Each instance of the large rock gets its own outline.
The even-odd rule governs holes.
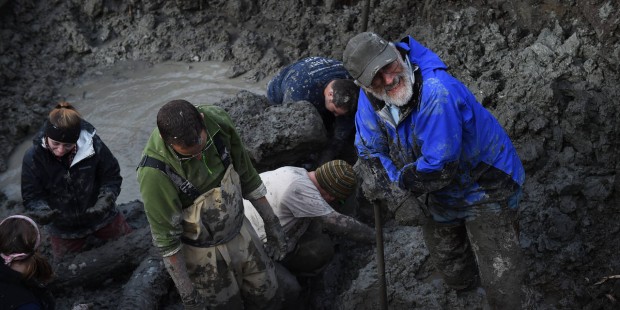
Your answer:
[[[617,1],[600,0],[586,1],[533,0],[497,1],[431,1],[419,2],[387,0],[373,2],[367,28],[395,41],[408,33],[438,53],[450,68],[450,72],[469,86],[480,101],[495,115],[511,137],[525,165],[527,175],[520,215],[521,244],[528,258],[527,308],[614,309],[620,296],[617,281],[608,281],[595,285],[597,279],[616,274],[620,268],[620,260],[615,259],[620,237],[620,204],[619,117],[620,25],[620,8]],[[326,1],[302,1],[276,0],[252,1],[88,1],[0,1],[0,144],[0,172],[6,168],[4,162],[14,147],[40,126],[52,103],[58,101],[54,90],[79,77],[85,70],[109,65],[121,60],[139,60],[147,62],[209,60],[231,61],[231,76],[247,73],[253,81],[274,73],[280,66],[303,57],[319,55],[340,59],[347,40],[362,29],[360,13],[366,1]],[[291,150],[296,149],[267,122],[241,129],[243,138],[259,165],[281,165],[298,159]],[[276,110],[263,120],[288,123],[289,114]],[[260,113],[232,116],[239,123],[260,120]],[[102,298],[100,308],[116,308],[116,298]],[[413,291],[422,300],[433,297],[433,291]],[[256,141],[259,130],[266,130],[271,137]],[[289,125],[307,126],[302,117]],[[74,301],[87,292],[80,291],[70,297]],[[571,239],[560,238],[564,232],[569,232]],[[17,213],[17,207],[5,211]],[[390,202],[385,210],[397,205]],[[407,308],[424,308],[409,304]]]
[[[302,164],[310,158],[312,153],[318,153],[327,143],[326,131],[321,118],[314,106],[308,102],[299,102],[270,106],[266,97],[246,91],[241,91],[234,97],[223,100],[215,104],[227,110],[237,127],[247,150],[255,164],[256,168],[261,171],[286,165]]]

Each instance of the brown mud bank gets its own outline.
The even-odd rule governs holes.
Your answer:
[[[619,116],[620,6],[616,1],[560,1],[556,0],[500,1],[373,1],[367,28],[395,41],[408,33],[439,54],[449,66],[451,73],[465,82],[483,104],[497,117],[512,139],[528,172],[520,216],[521,244],[527,258],[528,275],[523,287],[527,296],[527,309],[615,309],[619,307],[620,285],[619,279],[600,280],[620,273],[620,261],[616,257],[620,242]],[[0,143],[0,170],[6,170],[6,159],[15,145],[38,129],[52,104],[60,100],[57,89],[116,63],[135,60],[155,63],[169,60],[191,62],[211,60],[230,62],[229,77],[244,75],[250,83],[257,82],[289,62],[305,56],[318,55],[341,59],[346,40],[361,30],[362,1],[288,1],[262,0],[208,1],[118,0],[54,1],[0,0]],[[481,308],[483,293],[457,294],[434,277],[418,228],[401,217],[393,204],[385,203],[386,230],[393,236],[385,246],[389,303],[392,309],[460,309]],[[338,248],[339,254],[329,269],[331,277],[307,281],[311,309],[376,309],[377,283],[372,250],[342,241]],[[119,296],[124,296],[122,285],[131,282],[132,271],[158,269],[148,263],[130,262],[130,268],[117,277],[102,281],[94,288],[71,287],[57,291],[62,306],[90,303],[97,309],[116,309],[120,304]],[[235,110],[235,105],[260,104],[261,98],[244,93],[222,103],[239,123],[249,118]],[[290,158],[273,161],[282,150],[269,154],[264,148],[251,149],[255,157],[271,160],[265,166],[289,163]],[[20,212],[20,202],[4,200],[0,206],[1,214]],[[160,308],[176,308],[173,292],[160,298]],[[351,210],[372,223],[368,209]],[[244,139],[250,145],[256,142],[244,133]],[[247,120],[247,128],[257,125]]]

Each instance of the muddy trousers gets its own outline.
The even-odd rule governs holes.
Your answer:
[[[244,219],[243,225],[239,234],[230,241],[224,244],[206,248],[195,247],[187,245],[183,246],[187,268],[190,278],[201,295],[206,298],[210,309],[228,309],[232,310],[245,309],[278,309],[280,300],[276,297],[278,285],[274,263],[265,252],[261,242],[248,220]]]
[[[86,244],[87,237],[71,239],[51,235],[50,239],[53,257],[57,260],[65,256],[66,254],[80,252]],[[98,239],[107,240],[115,239],[132,232],[132,229],[126,221],[123,215],[120,212],[110,223],[91,234]]]
[[[504,206],[498,209],[496,203],[494,208],[486,208],[490,205],[481,205],[475,212],[475,217],[462,220],[457,223],[445,224],[429,220],[423,227],[425,241],[430,253],[431,258],[447,285],[456,290],[470,289],[476,286],[479,275],[480,284],[486,291],[488,303],[492,309],[521,309],[522,292],[521,287],[524,272],[522,253],[518,240],[518,229],[517,212]]]

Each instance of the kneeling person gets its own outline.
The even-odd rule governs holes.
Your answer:
[[[292,273],[313,273],[319,271],[329,263],[334,253],[333,245],[329,236],[321,231],[322,229],[358,242],[373,243],[375,234],[373,229],[351,217],[341,214],[333,209],[330,203],[345,199],[354,192],[356,181],[352,167],[343,160],[334,160],[320,166],[316,171],[307,171],[303,168],[288,166],[259,174],[268,191],[266,196],[281,224],[289,240],[289,250],[282,262]],[[244,201],[245,214],[257,231],[260,238],[265,239],[263,223],[249,201]]]

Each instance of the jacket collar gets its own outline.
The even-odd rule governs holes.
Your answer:
[[[81,126],[81,130],[77,143],[77,152],[74,157],[72,161],[71,166],[79,162],[84,159],[89,157],[95,154],[94,143],[94,137],[96,133],[96,130],[94,126],[88,122],[82,119]],[[43,128],[45,128],[45,123],[42,128],[37,135],[34,141],[40,145],[43,149],[47,149],[45,138],[45,133]]]
[[[409,102],[404,106],[399,108],[400,112],[400,116],[399,121],[405,118],[415,110],[419,110],[421,89],[422,85],[422,78],[421,71],[416,64],[412,63],[413,73],[415,77],[415,81],[412,87],[413,91],[412,96]],[[368,92],[364,90],[365,93],[375,112],[379,114],[382,118],[390,123],[396,127],[399,122],[394,123],[390,115],[389,108],[385,102],[377,98]]]

